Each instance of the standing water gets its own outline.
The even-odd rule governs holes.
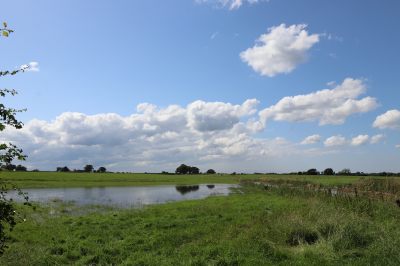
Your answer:
[[[79,205],[107,205],[123,207],[138,207],[143,205],[163,203],[173,201],[177,201],[195,199],[202,199],[212,195],[228,195],[230,192],[230,188],[237,187],[237,185],[225,184],[218,184],[214,185],[199,185],[177,186],[173,185],[151,186],[123,187],[102,187],[80,188],[49,188],[23,189],[23,192],[28,192],[29,200],[33,202],[39,202],[44,203],[56,200],[68,202],[73,202]],[[13,191],[10,191],[7,196],[17,201],[23,200]]]

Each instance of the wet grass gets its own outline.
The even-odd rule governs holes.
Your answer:
[[[0,265],[59,265],[64,264],[87,265],[263,265],[400,265],[400,228],[398,224],[400,217],[400,208],[392,202],[375,200],[364,197],[331,196],[317,191],[295,189],[287,187],[270,187],[266,188],[262,185],[245,185],[239,193],[224,197],[212,197],[202,200],[179,202],[151,206],[143,209],[102,209],[96,206],[95,211],[79,211],[79,207],[68,204],[55,203],[51,206],[41,206],[34,212],[29,209],[25,210],[27,221],[18,225],[13,233],[10,248],[0,260]]]

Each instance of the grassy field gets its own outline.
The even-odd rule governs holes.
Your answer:
[[[84,208],[58,203],[39,207],[35,212],[28,208],[19,211],[26,214],[27,222],[19,223],[13,233],[10,247],[0,259],[0,265],[62,265],[67,264],[90,265],[400,265],[400,228],[398,222],[400,218],[400,208],[392,202],[377,201],[366,198],[336,197],[313,191],[296,190],[285,188],[270,188],[266,190],[263,186],[245,185],[241,192],[225,197],[211,197],[203,200],[179,202],[151,206],[143,209],[122,209]]]
[[[285,180],[307,182],[316,183],[324,185],[341,185],[354,183],[362,178],[351,176],[337,176],[331,177],[327,176],[285,175],[262,175],[258,174],[246,175],[231,175],[227,174],[221,175],[172,175],[150,174],[141,174],[97,173],[69,173],[47,172],[10,172],[0,171],[0,179],[7,182],[11,182],[21,188],[56,187],[91,187],[114,186],[140,186],[174,184],[198,184],[215,183],[236,184],[242,181],[251,180]]]

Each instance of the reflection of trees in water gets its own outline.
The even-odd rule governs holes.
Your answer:
[[[191,186],[177,186],[175,187],[178,192],[182,195],[199,190],[199,186],[198,185],[195,185]]]
[[[215,188],[215,185],[207,185],[208,190],[209,189],[211,189]]]

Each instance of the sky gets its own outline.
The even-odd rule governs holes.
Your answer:
[[[400,37],[398,33],[400,2],[396,0],[379,1],[375,0],[334,1],[322,0],[185,0],[165,1],[47,0],[29,1],[16,0],[3,3],[0,16],[15,32],[0,42],[1,69],[17,69],[25,65],[30,66],[26,72],[10,77],[2,77],[1,87],[18,89],[19,95],[2,99],[7,106],[28,109],[17,116],[25,123],[21,130],[8,129],[0,133],[0,140],[15,143],[29,156],[25,164],[29,169],[54,170],[58,165],[79,169],[85,165],[104,166],[109,170],[142,172],[173,171],[181,163],[198,166],[202,171],[212,168],[220,172],[282,172],[301,171],[313,168],[320,170],[330,167],[337,171],[344,168],[368,172],[387,171],[400,172],[400,98],[399,51]]]

